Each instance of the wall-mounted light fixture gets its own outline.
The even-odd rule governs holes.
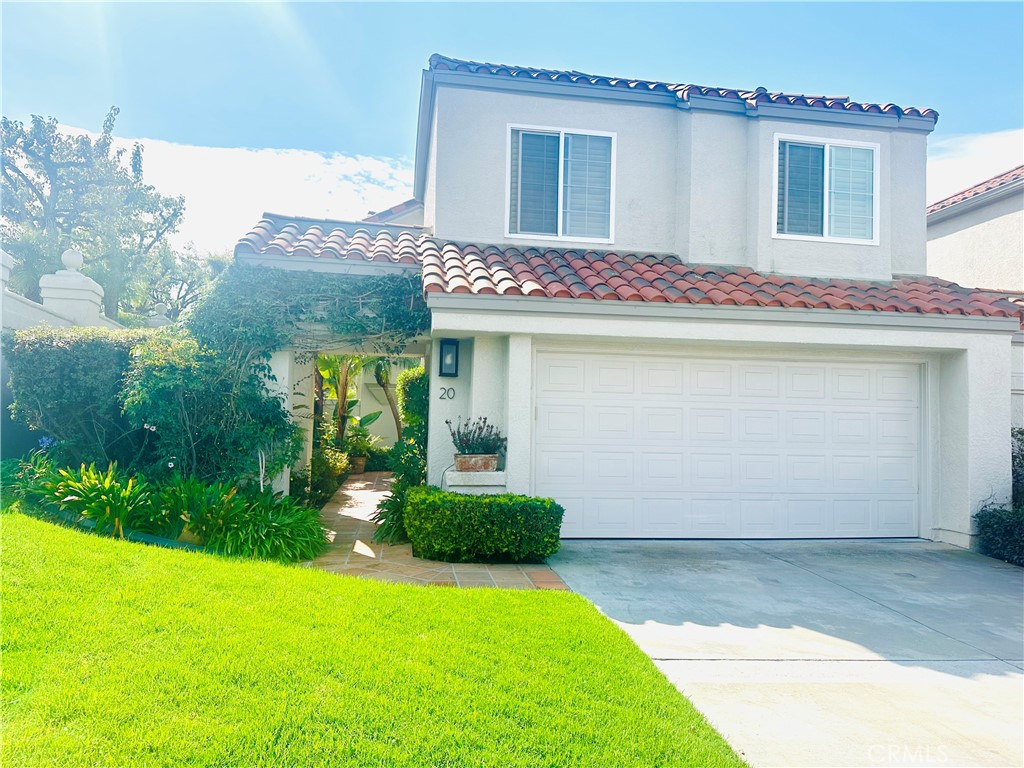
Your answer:
[[[439,369],[438,375],[442,377],[457,377],[459,364],[459,339],[440,339]]]

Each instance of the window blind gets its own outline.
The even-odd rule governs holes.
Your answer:
[[[824,147],[790,142],[779,142],[779,204],[777,229],[779,233],[822,236],[823,232],[824,185]]]

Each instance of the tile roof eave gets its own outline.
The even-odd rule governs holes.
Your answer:
[[[1024,193],[1024,165],[1015,170],[1021,174],[1005,182],[988,188],[983,187],[1000,177],[995,177],[928,206],[926,210],[928,222],[933,223],[967,212],[976,208],[1005,198]]]

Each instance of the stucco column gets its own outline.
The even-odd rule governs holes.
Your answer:
[[[935,498],[934,539],[969,548],[973,544],[974,523],[972,517],[982,505],[1008,503],[1011,490],[1010,467],[1010,401],[1005,383],[1010,379],[1010,343],[1006,335],[977,336],[966,351],[943,356],[940,378],[940,438],[941,448],[939,492]]]
[[[79,272],[84,262],[83,254],[68,248],[61,257],[65,268],[53,274],[42,276],[39,282],[41,299],[43,307],[72,321],[77,325],[92,326],[108,324],[101,318],[102,312],[103,290],[101,286],[89,277]]]
[[[506,393],[506,360],[507,356],[506,341],[504,337],[488,336],[477,336],[473,342],[472,371],[472,385],[470,395],[470,415],[474,418],[485,417],[505,433],[506,429],[505,397]]]
[[[532,390],[533,384],[533,361],[532,336],[524,334],[513,334],[508,337],[507,373],[508,371],[506,424],[508,440],[506,467],[507,491],[514,493],[527,494],[531,493],[533,404]]]
[[[293,406],[292,388],[293,384],[294,352],[281,350],[273,353],[270,360],[270,366],[272,379],[267,382],[269,391],[282,399],[285,408],[291,415]],[[290,482],[290,468],[286,467],[272,479],[273,490],[288,495]]]

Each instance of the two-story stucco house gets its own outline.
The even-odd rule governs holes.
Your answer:
[[[562,536],[662,538],[922,537],[969,545],[972,514],[983,501],[1009,495],[1010,346],[1021,310],[1003,297],[926,276],[925,143],[937,120],[935,111],[755,90],[741,91],[474,63],[434,56],[423,75],[416,156],[415,199],[356,224],[267,215],[237,246],[236,259],[274,267],[304,269],[421,269],[432,322],[429,481],[458,490],[502,490],[555,497],[566,509]],[[469,478],[451,471],[452,449],[444,421],[461,416],[487,416],[508,434],[503,471]]]

